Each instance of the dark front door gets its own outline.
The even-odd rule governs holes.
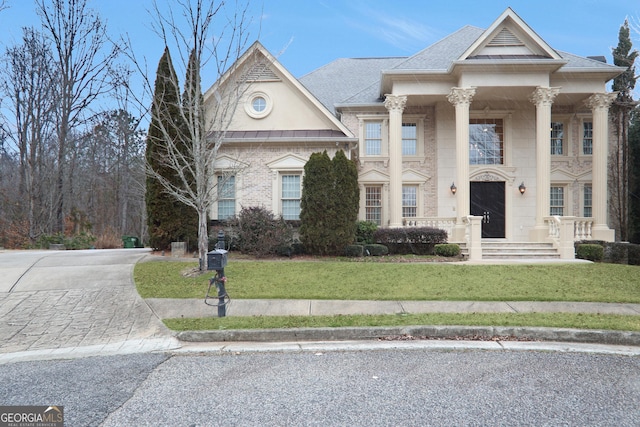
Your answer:
[[[470,214],[474,216],[482,216],[482,238],[505,238],[505,182],[470,182]]]

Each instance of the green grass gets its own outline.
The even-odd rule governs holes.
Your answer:
[[[386,326],[433,325],[496,326],[525,326],[566,328],[640,331],[640,316],[555,313],[521,313],[517,314],[491,313],[469,313],[461,314],[439,313],[424,314],[376,315],[307,316],[273,316],[206,318],[189,319],[185,318],[163,320],[168,328],[178,331],[193,330],[258,329],[309,327]]]
[[[640,267],[600,263],[588,264],[486,265],[452,265],[445,263],[360,262],[330,261],[231,261],[225,270],[228,280],[226,289],[233,299],[329,299],[362,300],[464,300],[487,301],[575,301],[601,302],[640,303]],[[182,272],[195,268],[196,263],[172,262],[146,262],[135,265],[134,276],[138,291],[143,298],[204,298],[211,272],[195,278],[183,277]]]

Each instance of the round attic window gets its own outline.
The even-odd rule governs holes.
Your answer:
[[[262,113],[266,108],[266,101],[263,97],[259,96],[253,99],[252,103],[252,107],[254,111],[258,113]]]
[[[250,95],[245,105],[245,110],[249,116],[254,118],[259,119],[266,117],[271,111],[272,107],[272,103],[270,97],[266,94],[262,92],[256,92]]]

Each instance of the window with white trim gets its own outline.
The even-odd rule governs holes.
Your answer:
[[[564,123],[560,122],[551,122],[551,135],[550,144],[551,148],[550,155],[561,155],[565,154],[564,143]]]
[[[417,186],[413,185],[402,185],[402,218],[413,218],[417,217]]]
[[[583,155],[593,155],[593,121],[584,121],[583,124],[582,150]]]
[[[370,156],[378,156],[382,154],[382,122],[380,121],[372,122],[374,121],[369,121],[364,123],[365,129],[365,155]]]
[[[281,210],[283,219],[288,220],[299,220],[300,210],[301,186],[301,175],[297,174],[287,174],[281,176],[281,202],[282,210]]]
[[[417,137],[417,123],[402,123],[402,156],[414,156],[418,154],[417,151],[418,142]]]
[[[471,165],[498,165],[504,163],[504,130],[503,119],[480,119],[472,118],[469,122],[469,160]]]
[[[228,176],[218,175],[217,178],[217,188],[218,192],[217,209],[218,213],[216,217],[220,220],[224,220],[232,218],[235,216],[236,188],[235,176],[233,175]]]
[[[563,216],[564,214],[565,201],[564,198],[564,187],[560,186],[552,186],[550,189],[550,216]]]
[[[365,220],[373,222],[380,226],[382,221],[382,186],[365,186]]]
[[[591,185],[586,185],[584,186],[583,195],[583,216],[587,218],[591,218],[592,216],[592,189]]]

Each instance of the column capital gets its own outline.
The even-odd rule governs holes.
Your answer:
[[[470,105],[472,99],[476,92],[476,88],[474,87],[463,88],[459,87],[453,87],[450,93],[446,96],[449,102],[454,105],[461,105],[463,104]]]
[[[386,94],[384,104],[385,108],[390,111],[397,111],[402,112],[404,109],[406,104],[407,98],[406,96],[399,96],[390,94]]]
[[[551,105],[560,91],[561,87],[540,87],[539,85],[529,97],[530,102],[537,105]]]
[[[593,110],[600,109],[608,109],[611,104],[615,99],[617,97],[617,93],[597,93],[592,95],[585,101],[585,105],[589,108]]]

